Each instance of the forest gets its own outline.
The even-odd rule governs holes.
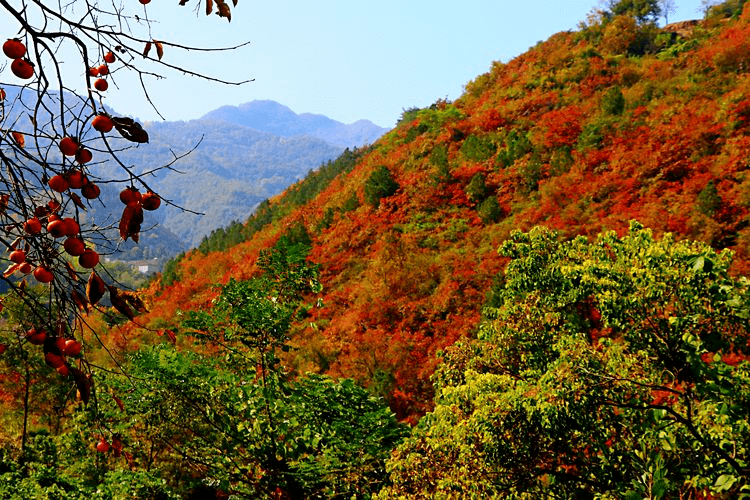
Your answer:
[[[0,299],[0,497],[22,499],[435,498],[750,499],[750,72],[750,7],[742,0],[711,4],[700,21],[659,27],[664,1],[614,0],[590,13],[575,31],[559,33],[468,82],[462,97],[404,111],[396,127],[370,146],[347,150],[258,207],[250,217],[211,232],[198,246],[172,259],[160,274],[136,290],[123,286],[98,258],[108,243],[94,228],[75,227],[97,176],[83,161],[57,160],[63,144],[38,121],[34,146],[45,162],[19,144],[17,124],[0,123],[2,163],[8,172],[46,184],[30,188],[6,176],[0,187],[5,294]],[[122,217],[114,226],[122,240],[138,241],[152,213],[167,201],[135,171],[120,195]],[[142,132],[112,116],[121,137],[102,136],[98,141],[132,142]],[[224,18],[232,7],[220,2],[207,4]],[[75,171],[91,177],[74,185]]]

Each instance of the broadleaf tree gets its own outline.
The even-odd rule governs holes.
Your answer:
[[[555,232],[542,228],[513,233],[500,251],[511,260],[494,291],[476,340],[460,342],[449,350],[435,377],[435,405],[395,453],[388,466],[394,486],[384,489],[378,498],[406,496],[528,498],[735,498],[750,495],[750,377],[748,321],[750,314],[748,279],[730,276],[731,252],[718,253],[701,242],[677,241],[668,233],[659,239],[635,222],[626,236],[603,232],[594,242],[582,237],[562,241]]]

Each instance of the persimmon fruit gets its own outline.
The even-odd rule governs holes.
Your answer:
[[[135,187],[131,186],[122,190],[119,195],[120,200],[123,204],[128,205],[132,203],[140,203],[142,196],[141,194]]]
[[[102,92],[106,91],[108,87],[108,84],[106,80],[99,78],[94,83],[94,88],[99,91]]]
[[[65,358],[61,355],[57,354],[53,352],[46,352],[45,355],[45,360],[46,364],[52,368],[57,369],[65,364]]]
[[[90,67],[88,71],[90,77],[95,77],[99,76],[98,68],[96,67]]]
[[[93,156],[90,150],[85,148],[81,148],[76,154],[75,159],[80,164],[84,164],[92,160]]]
[[[104,76],[108,74],[109,74],[109,69],[107,65],[105,64],[101,65],[97,68],[97,69],[100,76]]]
[[[53,220],[46,225],[47,232],[55,238],[60,238],[67,235],[67,225],[63,220],[57,219],[58,220]]]
[[[71,237],[76,236],[80,231],[80,226],[74,218],[70,217],[65,217],[67,218],[62,219],[66,226],[66,231],[65,235]]]
[[[48,184],[52,190],[56,191],[61,193],[65,191],[70,187],[68,180],[63,176],[58,174],[53,176],[53,177],[49,179]]]
[[[23,59],[15,59],[11,64],[11,70],[15,76],[21,79],[29,79],[33,76],[34,72],[34,68],[30,63]]]
[[[33,274],[34,278],[39,282],[44,284],[49,283],[54,280],[54,276],[52,272],[47,266],[42,265],[33,270]]]
[[[143,209],[152,211],[157,209],[160,207],[161,201],[160,197],[155,193],[151,191],[147,191],[141,198],[141,204]]]
[[[18,268],[20,272],[24,274],[28,274],[32,272],[33,270],[33,266],[28,262],[23,262]]]
[[[102,439],[96,445],[96,450],[101,453],[105,453],[109,451],[110,446],[107,442],[106,440]]]
[[[96,130],[100,132],[105,133],[111,131],[114,125],[110,117],[103,115],[97,115],[92,121],[92,127]]]
[[[43,345],[47,337],[47,332],[42,328],[38,328],[34,327],[28,331],[26,336],[26,340],[30,343],[34,345]]]
[[[68,254],[74,257],[77,257],[83,254],[86,249],[84,242],[80,238],[76,237],[68,237],[63,243],[63,247]]]
[[[100,256],[95,250],[91,249],[87,249],[78,257],[78,262],[80,266],[86,269],[90,269],[95,267],[99,262]]]
[[[11,59],[19,59],[23,58],[26,53],[26,47],[20,40],[16,39],[8,39],[3,45],[2,49],[4,54]]]
[[[93,199],[97,198],[100,194],[100,188],[96,184],[89,182],[84,185],[81,189],[81,193],[84,198],[89,199]]]
[[[75,156],[79,148],[79,145],[77,141],[71,137],[67,136],[62,138],[59,144],[59,147],[62,153],[66,156]]]
[[[86,182],[86,177],[84,173],[79,170],[71,170],[66,176],[67,182],[68,180],[69,187],[75,189],[81,189]]]
[[[62,350],[66,356],[76,356],[81,353],[82,348],[82,344],[74,339],[67,339]]]
[[[17,249],[10,253],[9,258],[11,261],[17,264],[20,264],[26,261],[26,252],[20,249]]]
[[[24,231],[30,234],[38,234],[41,232],[42,226],[40,221],[36,216],[27,220],[24,224]]]
[[[110,51],[106,53],[103,58],[105,62],[111,64],[115,62],[116,61],[116,57],[113,53],[113,52]]]

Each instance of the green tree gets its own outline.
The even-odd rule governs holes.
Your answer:
[[[659,0],[609,0],[609,9],[613,15],[628,15],[634,17],[639,23],[654,22],[658,19],[662,11]]]
[[[499,282],[476,340],[451,347],[435,377],[436,390],[435,409],[424,417],[387,465],[394,485],[383,490],[378,498],[405,496],[467,498],[693,498],[705,493],[733,499],[750,491],[747,463],[750,456],[750,378],[748,320],[750,313],[748,280],[730,277],[731,253],[718,254],[704,244],[674,240],[669,234],[659,240],[635,222],[625,237],[606,232],[592,242],[582,237],[565,241],[549,230],[537,227],[528,233],[514,232],[500,251],[511,260]]]
[[[380,199],[391,196],[396,193],[400,186],[389,169],[385,166],[379,166],[374,170],[365,183],[364,190],[365,201],[375,208],[379,207]]]

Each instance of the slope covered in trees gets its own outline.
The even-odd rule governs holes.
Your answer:
[[[495,251],[513,229],[528,229],[541,223],[566,235],[592,235],[602,230],[624,231],[633,218],[660,234],[666,232],[736,251],[733,272],[746,272],[750,231],[747,225],[750,185],[746,173],[750,142],[747,137],[749,80],[746,71],[750,26],[745,18],[708,18],[684,38],[626,16],[592,19],[580,31],[559,33],[507,63],[493,63],[491,70],[466,85],[466,93],[454,103],[439,101],[429,108],[406,110],[397,128],[382,138],[350,171],[343,172],[316,197],[254,235],[253,239],[221,252],[191,252],[176,265],[179,280],[159,293],[150,316],[168,320],[177,309],[209,307],[212,283],[251,276],[257,251],[273,242],[285,227],[302,225],[312,241],[311,260],[321,266],[322,303],[299,328],[294,364],[299,369],[353,377],[386,397],[402,417],[418,414],[429,407],[430,380],[440,349],[473,334],[503,259]],[[269,201],[268,207],[284,206],[296,190]],[[395,190],[383,187],[385,173]]]
[[[380,498],[429,497],[538,498],[554,494],[572,498],[735,498],[747,492],[750,443],[748,353],[749,192],[750,8],[731,0],[681,34],[655,27],[648,12],[595,12],[579,31],[560,33],[469,82],[461,99],[405,111],[397,127],[367,150],[350,151],[267,202],[247,221],[213,233],[197,248],[175,259],[143,295],[148,312],[137,316],[138,327],[107,318],[122,361],[149,384],[129,388],[107,379],[109,432],[155,465],[142,483],[165,477],[173,489],[197,488],[198,477],[216,490],[268,497],[349,495],[357,491]],[[384,399],[400,420],[416,424],[409,438],[382,405],[356,386]],[[176,345],[136,350],[161,339]],[[371,422],[372,434],[352,422]],[[657,2],[614,2],[634,6]]]

